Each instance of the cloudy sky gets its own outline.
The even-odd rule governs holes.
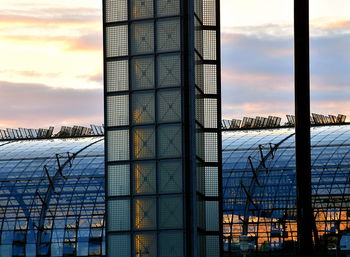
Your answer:
[[[102,47],[101,0],[0,0],[1,5],[0,20],[0,128],[11,127],[45,127],[49,126],[102,124],[103,115],[102,100]],[[244,116],[269,115],[274,114],[282,117],[293,112],[293,35],[292,30],[293,0],[222,0],[222,60],[223,114],[224,118],[240,118]],[[334,114],[341,113],[350,115],[350,35],[350,0],[310,0],[311,32],[311,63],[312,111],[324,114]]]

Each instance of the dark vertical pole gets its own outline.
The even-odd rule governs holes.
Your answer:
[[[295,84],[295,114],[296,120],[295,124],[296,138],[296,168],[297,212],[297,221],[299,252],[299,256],[311,256],[312,252],[312,227],[313,217],[311,195],[311,160],[310,137],[310,85],[309,62],[309,0],[294,0],[294,46]]]

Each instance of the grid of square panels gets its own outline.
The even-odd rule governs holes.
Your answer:
[[[220,193],[218,185],[218,178],[221,177],[220,148],[221,144],[220,129],[218,125],[218,118],[221,117],[220,108],[221,98],[219,88],[220,82],[218,78],[219,66],[218,57],[217,34],[218,28],[216,22],[216,8],[218,4],[218,0],[194,0],[194,27],[195,31],[194,36],[195,41],[194,45],[195,51],[195,104],[196,126],[196,133],[197,177],[197,193],[199,201],[198,208],[198,214],[199,226],[203,232],[200,232],[199,249],[200,253],[204,256],[220,256],[220,217],[219,213]]]
[[[106,50],[107,94],[106,110],[107,138],[108,215],[107,230],[109,237],[108,241],[122,240],[126,252],[120,252],[110,249],[111,256],[136,256],[147,254],[154,256],[175,256],[173,251],[158,249],[157,244],[161,237],[152,230],[173,230],[166,236],[177,239],[171,245],[176,248],[176,256],[183,256],[183,222],[177,218],[183,217],[183,174],[182,162],[183,152],[182,147],[183,94],[181,29],[180,14],[180,0],[128,0],[126,6],[126,11],[128,23],[121,19],[117,21],[115,17],[124,17],[121,13],[115,14],[113,10],[105,15],[106,39],[111,41],[105,43]],[[115,39],[110,31],[116,34],[123,25],[127,26],[127,32],[121,35],[127,40]],[[131,225],[126,227],[118,225],[120,223]],[[128,212],[116,209],[127,209]],[[127,138],[130,143],[126,143]],[[125,206],[120,208],[115,206]]]

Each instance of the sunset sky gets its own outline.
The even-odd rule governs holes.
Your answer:
[[[42,127],[68,125],[103,124],[102,86],[102,45],[101,0],[1,0],[0,24],[0,128],[13,127]],[[293,112],[293,33],[292,28],[293,0],[222,0],[222,66],[223,114],[224,118],[240,118],[244,116],[269,115],[274,114],[282,117]],[[333,114],[342,113],[350,116],[350,0],[310,0],[311,63],[312,111],[324,114]]]

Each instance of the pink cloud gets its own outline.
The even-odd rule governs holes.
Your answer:
[[[47,127],[51,125],[59,126],[64,125],[83,125],[88,126],[91,124],[103,124],[103,94],[102,89],[83,89],[57,89],[39,84],[35,84],[17,83],[5,81],[0,81],[0,107],[1,111],[0,126],[5,127]]]
[[[273,90],[290,91],[292,85],[293,86],[292,81],[293,79],[292,74],[288,75],[258,72],[241,71],[237,71],[230,69],[222,69],[222,82],[232,85],[237,84],[244,84],[245,87],[262,87],[266,90]]]

